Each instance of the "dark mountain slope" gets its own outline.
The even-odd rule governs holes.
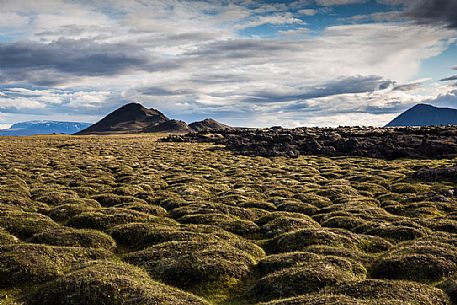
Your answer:
[[[156,132],[175,133],[185,133],[194,131],[184,122],[179,120],[176,120],[172,119],[160,124],[148,127],[144,129],[144,132]]]
[[[230,126],[220,123],[213,119],[209,118],[208,118],[201,121],[189,124],[189,127],[194,130],[199,132],[202,131],[212,130],[223,129],[233,129]]]
[[[430,105],[424,104],[418,104],[399,115],[399,116],[386,125],[386,127],[401,126],[425,126],[448,125],[457,125],[457,109],[447,108],[438,108]]]
[[[137,133],[144,132],[144,129],[170,121],[167,117],[159,111],[154,109],[148,109],[137,103],[130,103],[114,111],[95,124],[77,134],[88,134],[111,133]]]

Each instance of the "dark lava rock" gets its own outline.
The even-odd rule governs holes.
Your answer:
[[[363,127],[313,128],[307,128],[285,129],[277,127],[268,129],[255,129],[241,128],[220,130],[209,130],[182,135],[170,136],[162,141],[177,142],[206,142],[225,145],[226,149],[230,150],[242,155],[298,157],[300,155],[351,156],[371,157],[388,159],[407,158],[449,158],[457,156],[457,126],[437,127],[409,127],[387,128]],[[455,169],[439,169],[439,176],[455,177]],[[418,175],[434,177],[433,171],[421,171]]]

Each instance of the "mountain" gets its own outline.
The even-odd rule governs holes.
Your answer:
[[[199,131],[203,131],[219,129],[232,129],[232,127],[220,123],[212,119],[206,119],[202,121],[196,122],[189,125],[182,121],[168,118],[162,113],[155,109],[148,109],[137,103],[129,103],[114,111],[95,124],[77,133],[78,135],[95,134],[126,133],[154,133],[158,132],[167,133],[185,133]]]
[[[422,126],[445,125],[457,125],[457,109],[447,108],[440,108],[436,107],[426,104],[419,104],[404,112],[397,117],[385,126],[387,127],[398,126]]]
[[[92,134],[115,133],[138,133],[145,132],[145,129],[154,127],[170,120],[161,112],[155,109],[148,109],[137,103],[129,103],[111,113],[97,123],[82,131],[78,132],[78,134]]]
[[[144,129],[144,132],[160,132],[179,133],[185,133],[194,131],[184,122],[179,120],[176,120],[172,119],[158,125],[155,125]]]
[[[211,130],[224,129],[233,129],[233,128],[227,125],[220,123],[213,119],[209,118],[208,118],[201,121],[189,124],[189,127],[193,130],[198,132],[203,131]]]
[[[48,121],[29,121],[25,122],[14,124],[8,129],[0,129],[0,136],[25,136],[37,134],[72,134],[80,131],[92,125],[88,123],[74,122]]]

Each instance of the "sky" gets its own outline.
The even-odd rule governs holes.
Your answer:
[[[232,126],[265,127],[276,125],[287,127],[310,126],[368,125],[383,126],[400,113],[418,103],[426,103],[441,107],[457,107],[457,0],[292,0],[288,1],[220,0],[193,1],[175,0],[39,0],[0,0],[0,128],[5,128],[16,122],[31,120],[50,120],[95,122],[122,105],[131,102],[138,102],[149,108],[159,109],[169,117],[190,122],[210,117]]]

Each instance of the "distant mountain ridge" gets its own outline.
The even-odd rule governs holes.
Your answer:
[[[83,130],[77,134],[115,133],[138,133],[143,132],[145,128],[149,128],[156,125],[166,122],[169,120],[164,114],[157,110],[153,109],[148,109],[137,103],[129,103],[117,109],[98,122]]]
[[[14,124],[8,129],[0,129],[0,136],[25,136],[39,134],[73,134],[78,132],[90,126],[90,123],[74,122],[50,121],[28,121]]]
[[[183,121],[168,118],[162,113],[155,109],[148,109],[138,103],[129,103],[117,109],[109,114],[98,122],[83,130],[77,133],[78,135],[97,134],[126,133],[153,133],[157,132],[170,133],[183,133],[208,130],[221,129],[227,129],[232,127],[218,122],[213,119],[205,119],[205,120],[188,124]]]
[[[198,131],[196,132],[208,130],[223,129],[233,129],[232,127],[218,122],[213,119],[209,118],[198,122],[196,122],[189,124],[189,127],[193,130]]]
[[[431,105],[425,104],[418,104],[413,107],[407,110],[386,125],[386,127],[403,126],[428,126],[451,125],[457,125],[457,109],[449,108],[441,108],[435,107]]]

